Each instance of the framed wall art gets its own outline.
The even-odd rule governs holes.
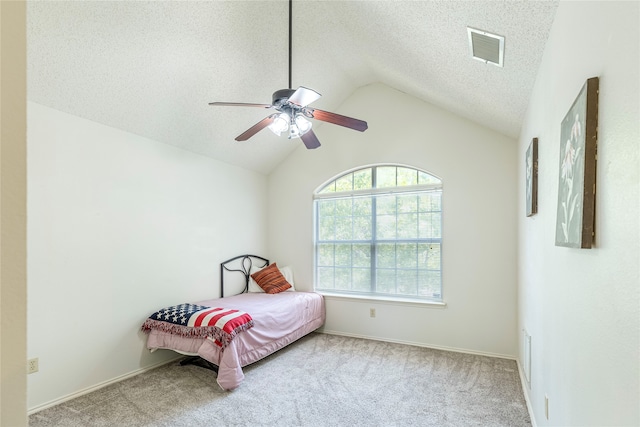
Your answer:
[[[559,179],[555,245],[574,248],[591,248],[595,238],[595,210],[597,131],[599,79],[595,77],[587,80],[561,123],[560,141]]]
[[[537,213],[537,203],[538,181],[538,139],[534,137],[526,152],[525,159],[526,178],[525,182],[526,188],[526,216],[531,216]]]

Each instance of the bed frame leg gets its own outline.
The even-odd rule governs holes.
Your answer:
[[[218,366],[198,356],[189,356],[180,361],[181,366],[189,365],[193,365],[212,370],[218,373]]]

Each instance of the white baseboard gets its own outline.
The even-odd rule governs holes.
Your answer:
[[[519,359],[516,359],[518,370],[524,397],[529,415],[532,427],[537,427],[533,410],[529,397],[528,389],[529,391],[529,386],[523,371],[522,366]]]
[[[167,361],[163,361],[147,367],[138,369],[128,373],[100,383],[48,402],[31,408],[28,408],[27,415],[31,415],[40,411],[67,401],[81,396],[113,384],[138,375],[166,364],[174,362],[184,357],[181,355]]]
[[[333,335],[343,336],[366,339],[378,341],[388,342],[409,345],[446,351],[478,355],[512,360],[516,360],[515,355],[509,355],[494,353],[477,351],[473,350],[451,347],[427,344],[418,342],[399,340],[363,335],[347,333],[319,328],[317,332]]]

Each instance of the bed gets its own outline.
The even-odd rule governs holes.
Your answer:
[[[159,310],[146,320],[141,330],[148,333],[147,348],[152,351],[159,349],[169,349],[198,360],[204,360],[217,371],[217,383],[224,390],[236,389],[244,380],[243,367],[262,359],[324,325],[325,313],[323,297],[318,293],[296,291],[290,269],[272,264],[266,259],[255,255],[239,255],[220,264],[221,298],[193,302],[188,304],[192,310],[204,307],[210,310],[227,310],[235,316],[223,329],[231,325],[228,333],[217,327],[205,333],[202,328],[189,329],[189,334],[179,327],[166,327],[166,323],[155,321],[164,309]],[[265,293],[252,278],[252,274],[276,269],[292,287],[276,293]]]

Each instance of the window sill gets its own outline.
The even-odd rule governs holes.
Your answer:
[[[321,291],[315,291],[328,299],[343,300],[369,301],[384,304],[421,307],[436,308],[446,308],[446,302],[400,298],[359,295],[354,295]]]

